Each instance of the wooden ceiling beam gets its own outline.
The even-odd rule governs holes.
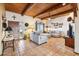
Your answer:
[[[31,8],[30,8],[24,13],[27,15],[35,17],[37,15],[50,8],[54,5],[58,3],[34,3]]]
[[[46,12],[55,6],[57,6],[61,3],[53,3],[53,5],[51,6],[49,6],[49,8],[41,12],[34,16],[35,17]]]
[[[77,3],[73,3],[70,5],[72,5],[74,13],[74,17],[77,17],[77,12],[78,8]]]
[[[58,8],[62,7],[62,3],[59,3],[53,6],[47,10],[33,17],[38,17],[38,16],[43,14],[47,12],[49,12]]]
[[[50,15],[49,17],[49,12],[47,12],[36,17],[40,18],[44,18],[42,19],[46,18],[50,17],[50,16],[58,14],[72,9],[72,8],[71,4],[66,4],[68,5],[63,6],[60,8],[58,8],[54,10],[50,11]]]
[[[50,16],[51,17],[42,18],[40,19],[52,18],[57,18],[55,17],[63,15],[73,12],[72,8],[71,10],[70,10],[60,13]]]
[[[26,4],[26,5],[23,10],[21,14],[23,16],[26,11],[33,5],[33,3],[30,3]]]

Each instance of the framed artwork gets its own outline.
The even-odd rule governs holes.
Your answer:
[[[64,23],[60,23],[56,22],[58,23],[50,23],[56,28],[62,28],[63,24]]]

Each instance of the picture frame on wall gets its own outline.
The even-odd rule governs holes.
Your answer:
[[[58,26],[58,23],[54,23],[54,26]]]
[[[62,28],[63,24],[64,23],[59,23],[59,28]]]
[[[64,23],[60,23],[56,22],[58,23],[50,23],[56,28],[54,29],[61,28],[62,28],[63,24]]]

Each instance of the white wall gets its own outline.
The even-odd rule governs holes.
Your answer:
[[[75,28],[75,52],[78,53],[79,53],[79,17],[76,17],[75,22],[76,23]]]
[[[77,53],[79,53],[79,3],[78,5],[78,9],[77,13],[78,15],[75,19],[75,47],[74,51]]]
[[[24,32],[23,33],[22,35],[21,33],[21,36],[23,36],[27,28],[25,27],[25,23],[29,23],[29,28],[31,29],[28,29],[29,33],[33,31],[35,31],[35,23],[36,21],[40,21],[42,19],[36,18],[32,18],[34,17],[23,15],[25,16],[21,16],[21,14],[16,13],[8,11],[6,11],[6,17],[8,21],[18,21],[19,23],[19,30],[20,31]],[[15,15],[16,19],[15,20],[11,17],[14,15]],[[19,33],[20,36],[20,33],[19,31]],[[18,35],[17,37],[19,37]]]
[[[52,23],[58,23],[56,22],[61,23],[63,23],[63,25],[61,29],[64,33],[65,36],[67,36],[67,32],[69,28],[69,23],[67,22],[67,18],[70,17],[72,17],[73,20],[73,13],[70,13],[70,14],[66,16],[62,16],[54,19],[49,19],[49,25],[52,26],[51,22]],[[51,28],[54,29],[54,28],[55,27]],[[56,28],[59,29],[61,28]]]
[[[32,16],[25,16],[27,15],[21,16],[21,14],[16,13],[8,11],[6,11],[6,17],[8,21],[16,21],[20,22],[20,28],[22,28],[24,32],[25,28],[25,24],[24,26],[25,23],[29,23],[30,26],[35,26],[35,22],[36,20],[40,20],[41,19],[30,17]],[[15,15],[16,19],[15,20],[11,17],[14,15]]]
[[[24,16],[26,15],[22,16],[20,16],[22,15],[17,13],[6,11],[6,14],[7,20],[12,21],[24,22],[28,22],[30,25],[34,24],[34,21],[33,17],[29,16]],[[12,17],[12,16],[15,15],[16,19],[14,21]]]

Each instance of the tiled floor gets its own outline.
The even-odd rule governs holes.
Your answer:
[[[65,44],[65,40],[62,38],[55,38],[51,37],[48,41],[48,42],[41,45],[38,45],[32,42],[30,42],[30,46],[28,49],[26,46],[26,40],[19,40],[15,41],[15,51],[13,52],[11,48],[6,49],[4,53],[4,56],[78,56],[78,54],[75,54],[73,51],[73,49],[66,46],[65,46],[64,42]]]

